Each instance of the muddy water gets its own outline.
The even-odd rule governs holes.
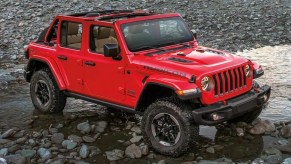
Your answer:
[[[121,140],[128,141],[132,136],[129,130],[125,130],[128,121],[132,121],[138,123],[138,116],[122,114],[108,110],[100,106],[88,103],[70,98],[66,107],[63,113],[74,113],[74,111],[81,111],[82,118],[71,120],[67,119],[62,115],[41,115],[35,112],[30,99],[29,90],[29,85],[22,80],[22,69],[25,64],[13,64],[1,63],[0,68],[0,131],[16,126],[29,131],[39,131],[42,129],[47,129],[52,124],[54,125],[60,123],[65,125],[61,132],[67,136],[70,134],[82,135],[76,129],[76,125],[81,122],[88,120],[92,122],[103,120],[108,122],[109,126],[97,141],[91,144],[99,147],[103,153],[87,161],[90,162],[106,163],[108,162],[104,154],[105,151],[109,151],[117,148],[125,151],[126,145],[116,141]],[[124,159],[118,163],[141,163],[156,162],[163,159],[168,163],[178,163],[184,161],[192,161],[199,157],[206,159],[215,159],[223,157],[229,158],[235,161],[245,161],[252,160],[259,156],[264,148],[269,146],[276,138],[268,136],[256,136],[252,138],[232,137],[229,134],[225,135],[223,130],[218,130],[214,127],[201,126],[200,133],[199,144],[195,147],[187,154],[179,158],[171,158],[155,154],[154,159],[145,157],[140,159],[132,160]],[[291,74],[290,70],[291,62],[291,46],[278,46],[276,47],[265,47],[249,51],[241,52],[237,54],[259,62],[265,68],[265,75],[257,81],[263,84],[265,83],[272,86],[272,93],[270,101],[260,117],[271,119],[275,121],[282,121],[291,120]],[[210,146],[223,147],[214,154],[205,153],[205,149]],[[32,122],[35,117],[39,118]]]

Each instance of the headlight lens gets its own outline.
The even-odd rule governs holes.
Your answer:
[[[247,77],[250,77],[251,71],[250,66],[248,65],[246,65],[245,69],[245,73]]]
[[[212,78],[210,78],[207,76],[206,76],[202,78],[201,82],[201,86],[203,91],[208,91],[212,89],[213,87],[213,83],[211,79]]]

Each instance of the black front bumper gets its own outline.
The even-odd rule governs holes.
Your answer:
[[[256,89],[252,89],[252,90],[242,95],[232,99],[222,102],[199,108],[192,111],[192,116],[195,122],[195,123],[203,125],[214,125],[230,120],[257,109],[261,107],[266,103],[270,96],[271,88],[271,87],[266,85]],[[213,120],[211,116],[211,114],[215,114],[220,116],[224,118],[217,120]],[[266,98],[265,96],[267,96],[267,100]]]

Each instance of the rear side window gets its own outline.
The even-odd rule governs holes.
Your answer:
[[[66,22],[62,22],[61,27],[61,43],[60,43],[62,47],[65,47],[75,49],[81,49],[82,33],[82,24],[80,23],[72,22],[64,21]]]

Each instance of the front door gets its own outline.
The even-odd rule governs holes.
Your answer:
[[[105,57],[103,48],[104,44],[118,44],[113,28],[109,27],[95,25],[91,25],[88,29],[89,38],[86,40],[89,40],[89,51],[86,52],[84,60],[84,85],[86,92],[88,96],[103,100],[109,102],[116,103],[122,105],[124,104],[125,96],[125,64],[124,60],[116,60],[110,57]]]
[[[82,42],[82,34],[83,28],[82,23],[63,20],[59,23],[59,27],[61,27],[59,31],[59,43],[57,46],[56,62],[58,63],[59,68],[61,71],[65,81],[68,90],[74,92],[78,92],[80,93],[83,89],[83,68],[82,66],[83,62],[82,58],[84,57],[83,53]]]

